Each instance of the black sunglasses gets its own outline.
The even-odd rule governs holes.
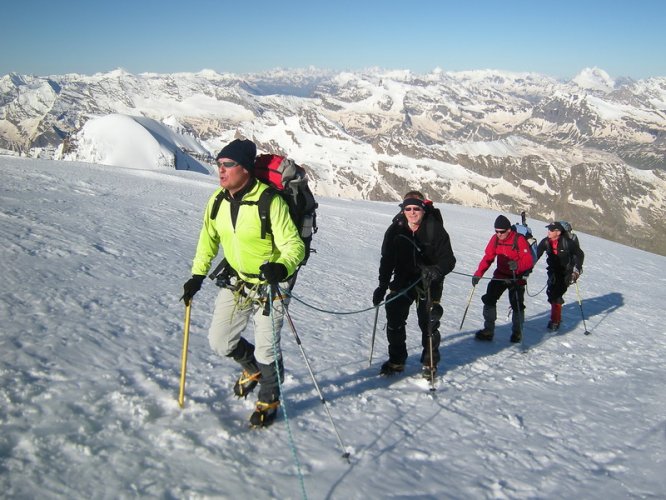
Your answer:
[[[233,161],[221,161],[223,162],[218,162],[218,167],[233,168],[240,165],[238,164],[240,163]]]

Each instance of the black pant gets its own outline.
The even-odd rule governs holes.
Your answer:
[[[515,285],[511,282],[493,279],[488,283],[486,294],[482,296],[482,302],[489,307],[495,307],[499,299],[506,290],[509,289],[509,300],[513,311],[524,311],[525,308],[524,303],[525,285]]]
[[[546,289],[548,302],[552,304],[563,304],[564,302],[563,297],[569,286],[569,280],[564,274],[560,273],[550,272],[548,274],[547,291]]]
[[[387,297],[386,311],[387,319],[387,333],[389,361],[398,364],[403,364],[407,361],[406,331],[405,327],[410,308],[416,298],[407,295],[403,295],[394,300],[390,300],[397,295],[391,292]],[[422,334],[422,352],[420,360],[423,365],[430,365],[430,312],[427,301],[423,299],[417,299],[417,308],[418,324]],[[431,324],[432,340],[433,364],[436,366],[440,359],[439,348],[441,337],[438,329],[440,324],[439,317]]]

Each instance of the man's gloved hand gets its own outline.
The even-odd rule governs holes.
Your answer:
[[[189,305],[193,297],[200,289],[204,280],[205,275],[194,275],[183,285],[184,293],[180,300],[183,300],[186,306]]]
[[[377,287],[373,293],[373,296],[372,301],[374,306],[376,306],[382,303],[386,294],[387,288],[386,286],[381,285]]]
[[[518,269],[518,265],[517,261],[511,260],[508,262],[508,266],[511,271],[515,271]]]
[[[572,272],[570,282],[571,284],[576,283],[581,273],[577,268],[574,268]]]
[[[427,266],[423,266],[421,270],[422,272],[422,278],[430,282],[438,280],[442,278],[442,274],[439,269],[436,265],[429,265]]]
[[[286,279],[288,274],[287,269],[284,264],[272,262],[268,262],[261,265],[259,269],[266,280],[270,284],[282,282]]]
[[[480,282],[481,278],[480,276],[472,276],[472,284],[474,287]]]

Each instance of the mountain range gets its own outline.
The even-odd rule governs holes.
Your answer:
[[[517,214],[524,210],[534,220],[569,220],[576,229],[653,253],[666,254],[666,77],[635,81],[627,78],[613,79],[600,68],[586,68],[570,81],[560,81],[541,74],[486,70],[450,73],[438,70],[425,74],[377,69],[355,72],[335,72],[312,68],[241,75],[204,70],[198,73],[132,74],[119,70],[92,75],[71,74],[55,76],[6,75],[0,78],[0,153],[152,169],[171,168],[213,173],[213,156],[227,142],[238,136],[254,139],[261,151],[287,154],[307,168],[315,193],[323,196],[388,201],[398,200],[408,189],[420,189],[432,200]],[[119,142],[141,142],[143,155],[117,156]]]

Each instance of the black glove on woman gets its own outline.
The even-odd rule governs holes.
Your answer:
[[[380,304],[383,301],[387,291],[387,287],[379,285],[381,286],[377,287],[373,294],[373,305],[376,306]]]

